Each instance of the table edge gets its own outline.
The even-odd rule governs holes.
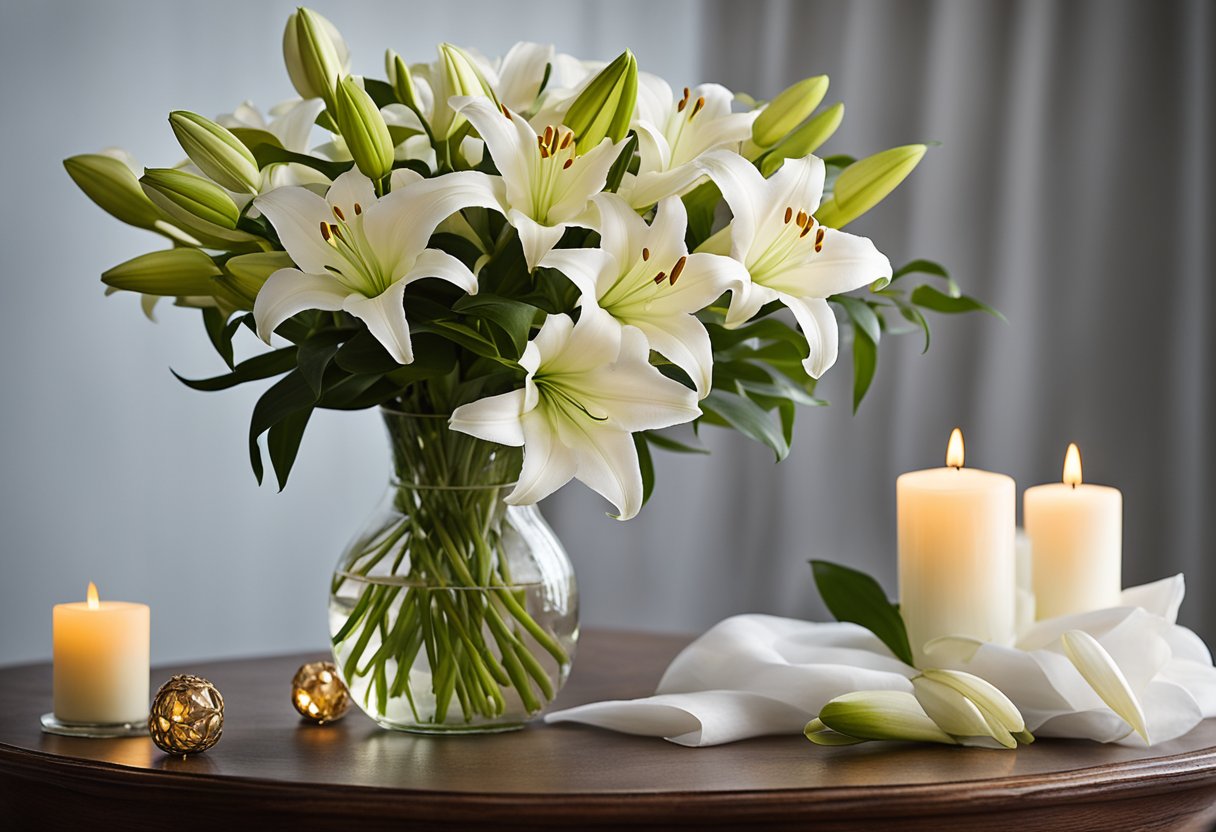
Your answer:
[[[117,784],[138,789],[149,798],[153,790],[175,795],[174,799],[221,797],[232,808],[245,801],[280,804],[286,811],[323,802],[326,812],[376,812],[403,820],[509,817],[525,812],[530,819],[569,822],[591,811],[617,819],[655,820],[670,816],[686,820],[700,818],[737,821],[776,817],[806,819],[851,817],[861,819],[949,813],[970,814],[1003,809],[1021,811],[1049,806],[1136,798],[1160,793],[1216,786],[1216,747],[1163,757],[1091,766],[1064,772],[943,783],[746,790],[727,792],[654,791],[650,792],[594,791],[571,793],[497,793],[374,787],[345,784],[292,783],[256,778],[145,769],[64,757],[0,743],[0,773],[84,791]]]

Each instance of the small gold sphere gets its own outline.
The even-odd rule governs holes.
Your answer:
[[[340,677],[334,663],[326,661],[318,661],[304,664],[300,667],[292,680],[292,704],[303,717],[318,724],[336,721],[345,715],[351,703],[348,688]]]
[[[166,753],[184,755],[202,752],[212,747],[221,738],[224,716],[223,696],[209,680],[191,675],[177,675],[168,680],[158,691],[153,701],[149,721],[149,729],[153,742]]]

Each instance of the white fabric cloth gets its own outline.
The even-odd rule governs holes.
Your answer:
[[[869,631],[849,623],[818,623],[754,614],[730,617],[707,631],[674,659],[651,697],[593,703],[551,713],[546,722],[577,722],[632,734],[660,737],[690,747],[715,745],[763,735],[799,734],[827,701],[846,692],[869,690],[913,691],[909,680],[919,671],[901,662]],[[1101,700],[1063,653],[1061,634],[1078,628],[1093,635],[1117,663],[1145,712],[1150,738],[1155,744],[1182,735],[1206,717],[1216,716],[1216,670],[1206,646],[1193,632],[1174,623],[1184,590],[1181,576],[1126,590],[1119,607],[1039,622],[1026,629],[1015,648],[956,638],[939,639],[931,645],[934,666],[968,671],[995,684],[1018,706],[1030,730],[1039,736],[1071,737],[1129,744],[1144,744]]]

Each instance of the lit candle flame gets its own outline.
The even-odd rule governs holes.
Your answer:
[[[946,465],[951,468],[960,469],[964,466],[964,443],[961,429],[956,427],[953,430],[950,437],[946,457]]]
[[[87,602],[88,608],[94,610],[99,608],[99,597],[96,585],[92,582],[90,582],[87,589]]]
[[[1070,443],[1066,452],[1063,471],[1063,482],[1074,487],[1082,483],[1082,466],[1081,459],[1078,447],[1075,443]]]

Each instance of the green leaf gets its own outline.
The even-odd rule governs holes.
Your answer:
[[[654,490],[655,476],[652,458],[644,432],[639,432],[632,435],[637,452],[643,485],[643,506],[648,502]]]
[[[308,155],[291,151],[271,144],[260,144],[254,147],[250,148],[260,168],[276,163],[294,162],[311,168],[318,171],[331,179],[335,179],[340,175],[354,167],[354,162],[333,162]]]
[[[773,451],[778,462],[789,455],[789,445],[784,436],[780,427],[774,423],[767,412],[757,404],[744,396],[727,393],[720,389],[714,389],[701,403],[702,412],[710,414],[749,437],[767,446]]]
[[[814,579],[819,592],[829,610],[838,621],[855,623],[868,629],[884,643],[897,658],[909,665],[914,663],[905,625],[897,607],[888,600],[880,585],[871,577],[859,571],[823,560],[811,560]]]
[[[234,358],[232,340],[236,332],[248,316],[242,316],[229,321],[219,309],[214,307],[207,307],[202,310],[202,316],[205,328],[214,348],[230,369],[234,367]]]
[[[267,448],[276,476],[280,492],[285,488],[290,472],[297,457],[302,438],[314,408],[309,407],[290,414],[270,427],[267,436]]]
[[[947,292],[952,297],[959,297],[962,293],[960,288],[942,265],[936,262],[925,259],[916,259],[904,265],[894,272],[891,279],[892,283],[901,278],[910,274],[924,274],[941,278],[947,282]]]
[[[343,340],[350,334],[339,330],[328,330],[316,334],[299,344],[297,363],[301,373],[316,396],[320,397],[323,387],[323,379]]]
[[[644,431],[648,443],[665,450],[680,453],[688,453],[709,455],[709,449],[686,444],[656,431]]]
[[[171,370],[176,378],[190,388],[199,391],[210,392],[228,389],[242,383],[264,379],[290,371],[296,366],[296,347],[292,346],[257,355],[236,365],[231,373],[206,379],[190,380]]]
[[[881,324],[877,315],[872,307],[864,301],[858,298],[846,295],[835,295],[830,299],[844,308],[850,318],[870,339],[875,344],[879,344],[881,337]]]
[[[930,345],[930,328],[927,320],[917,308],[898,295],[891,295],[890,297],[896,305],[901,315],[904,319],[917,326],[923,331],[925,339],[922,354],[926,353]]]
[[[521,356],[528,341],[532,324],[538,310],[535,306],[519,301],[488,294],[479,293],[460,298],[453,306],[454,310],[484,321],[492,328],[492,335],[496,333],[503,337],[494,340],[502,355],[511,359],[517,359]]]
[[[608,192],[616,193],[628,169],[638,145],[638,138],[636,132],[631,131],[624,145],[617,158],[609,169],[604,190]]]
[[[943,293],[931,286],[923,285],[916,288],[911,294],[910,298],[911,302],[923,308],[947,314],[981,311],[1005,321],[1004,315],[992,307],[971,297],[964,295],[953,297]]]
[[[259,399],[252,412],[249,435],[249,449],[251,465],[259,484],[263,481],[264,468],[258,441],[259,437],[276,424],[292,415],[313,407],[316,398],[312,390],[299,371],[295,370],[273,385]],[[281,476],[281,482],[285,482],[286,476]]]
[[[854,323],[853,360],[854,377],[853,386],[853,410],[855,414],[870,387],[876,371],[877,361],[877,345],[870,339],[869,335],[860,325]]]

